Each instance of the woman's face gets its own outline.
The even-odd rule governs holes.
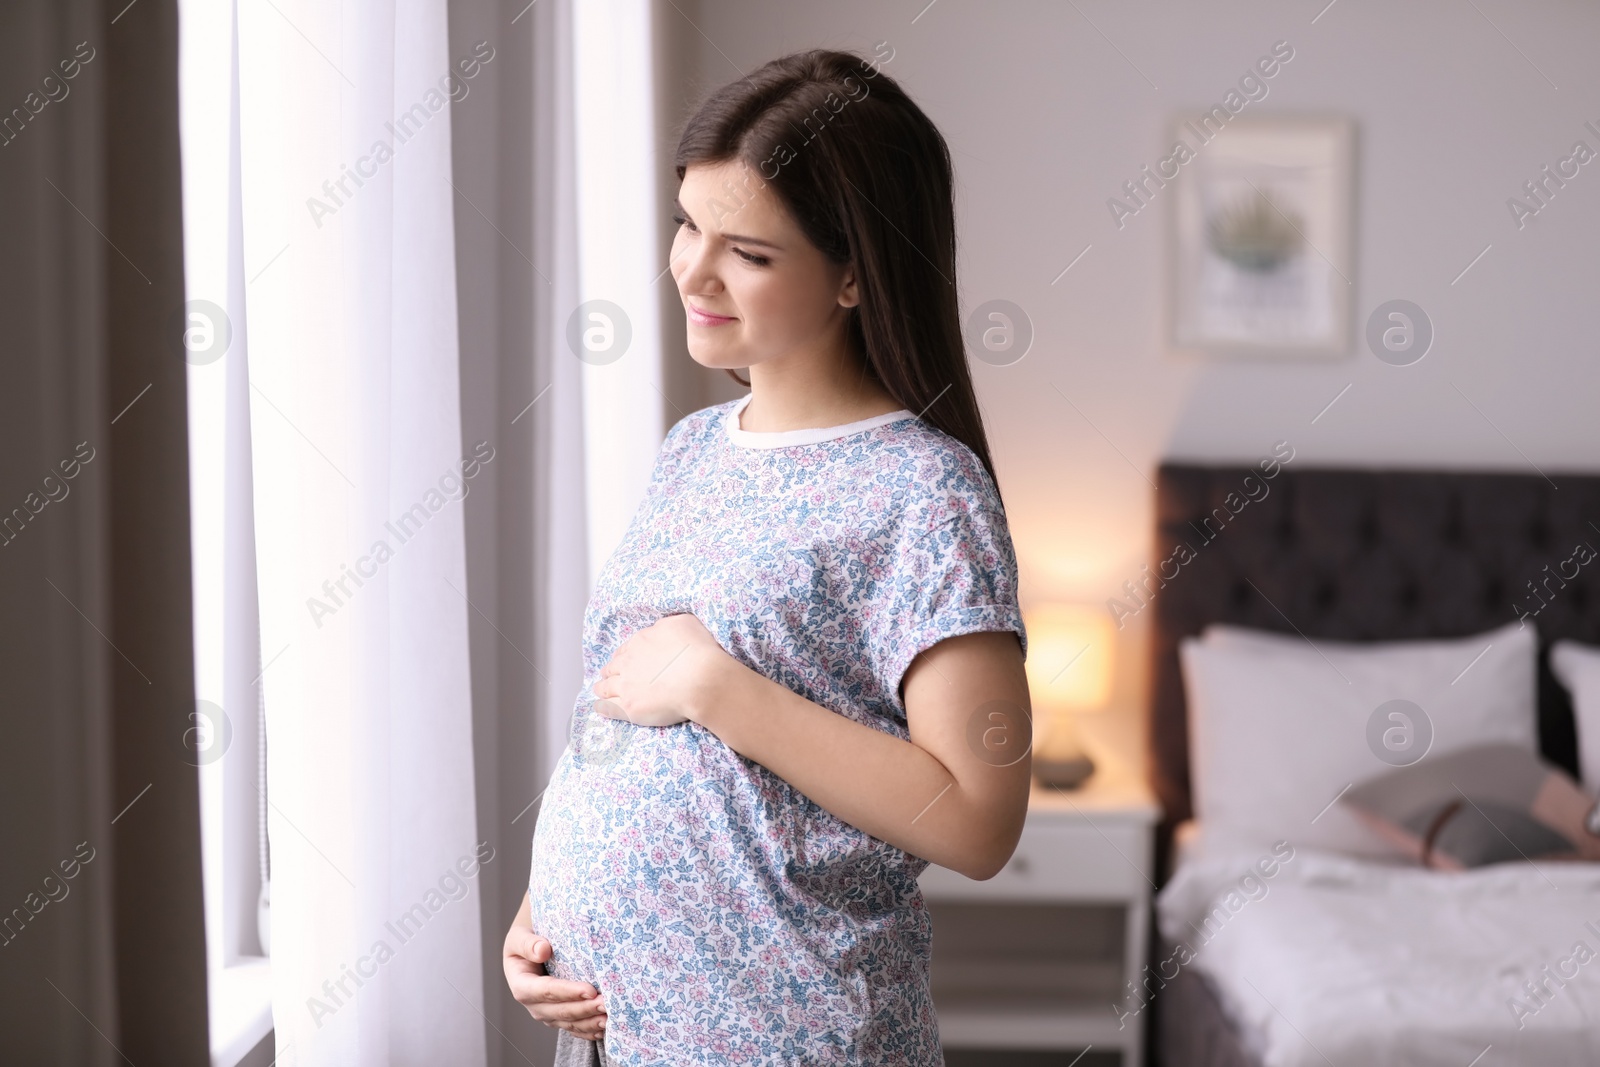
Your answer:
[[[860,300],[851,267],[832,264],[803,234],[759,175],[738,162],[714,166],[696,165],[687,168],[676,206],[679,227],[673,243],[670,267],[686,310],[688,351],[699,364],[714,369],[745,368],[793,354],[833,357],[843,342],[849,309]]]

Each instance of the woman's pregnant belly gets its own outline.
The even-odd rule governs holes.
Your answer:
[[[691,955],[705,944],[676,944],[702,916],[701,907],[737,906],[729,875],[741,868],[734,843],[740,832],[735,786],[721,780],[728,770],[707,747],[721,743],[691,723],[665,728],[636,727],[579,709],[580,723],[547,791],[535,831],[530,879],[530,914],[536,930],[551,941],[554,954],[547,968],[553,975],[601,983],[666,950]]]
[[[552,942],[552,974],[599,982],[629,957],[667,952],[720,960],[726,965],[782,940],[825,962],[841,962],[860,938],[893,927],[900,935],[924,863],[828,814],[769,771],[744,759],[696,724],[651,729],[603,718],[583,709],[595,721],[582,723],[552,778],[536,827],[529,889],[534,928]]]
[[[737,755],[700,726],[648,728],[596,717],[597,723],[584,723],[558,765],[536,824],[529,889],[533,927],[552,943],[551,975],[592,982],[606,995],[612,1039],[638,1049],[725,1041],[753,1056],[787,1034],[807,1032],[810,1062],[835,1062],[838,1041],[878,1014],[906,1023],[925,1015],[926,960],[931,933],[914,880],[925,864],[825,812],[771,773]]]

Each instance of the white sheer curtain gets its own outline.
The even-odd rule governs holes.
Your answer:
[[[606,0],[577,14],[567,0],[526,7],[479,0],[226,1],[238,24],[238,59],[210,63],[220,100],[237,79],[237,142],[227,173],[227,213],[240,236],[190,235],[227,265],[195,263],[221,278],[235,334],[227,365],[249,369],[228,427],[248,425],[271,796],[273,1018],[279,1064],[518,1063],[547,1054],[551,1038],[505,992],[496,959],[499,940],[527,884],[527,849],[547,771],[563,747],[581,668],[579,629],[593,563],[608,552],[641,494],[665,425],[658,302],[665,279],[658,160],[615,141],[652,140],[654,36],[660,25],[646,0]],[[571,327],[586,299],[614,301],[633,334],[618,360],[571,350]],[[243,598],[223,596],[221,628],[242,631]],[[213,136],[195,158],[228,158]],[[467,586],[464,543],[472,545],[472,587]],[[197,463],[213,482],[225,463]],[[198,404],[223,405],[221,385]]]
[[[446,0],[271,0],[238,0],[242,254],[246,283],[255,516],[271,799],[273,1013],[279,1065],[478,1064],[485,1058],[478,884],[485,866],[513,861],[478,841],[475,820],[462,500],[495,452],[462,440],[451,179],[451,93],[482,53],[447,54]]]

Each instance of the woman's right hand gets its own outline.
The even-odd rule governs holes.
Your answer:
[[[515,999],[524,1006],[533,1018],[546,1025],[566,1030],[591,1041],[599,1041],[605,1034],[606,1013],[602,995],[589,983],[563,980],[548,976],[543,965],[550,959],[553,952],[550,942],[532,931],[529,902],[526,893],[521,907],[506,936],[503,951],[503,967],[508,985]]]

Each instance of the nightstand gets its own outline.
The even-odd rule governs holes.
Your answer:
[[[1120,1050],[1122,1067],[1142,1067],[1144,1018],[1127,983],[1136,983],[1145,965],[1153,874],[1153,830],[1160,809],[1141,780],[1106,766],[1075,791],[1060,791],[1033,785],[1024,829],[1012,859],[994,878],[981,882],[933,865],[919,879],[933,922],[932,986],[942,1043],[948,1048]]]

